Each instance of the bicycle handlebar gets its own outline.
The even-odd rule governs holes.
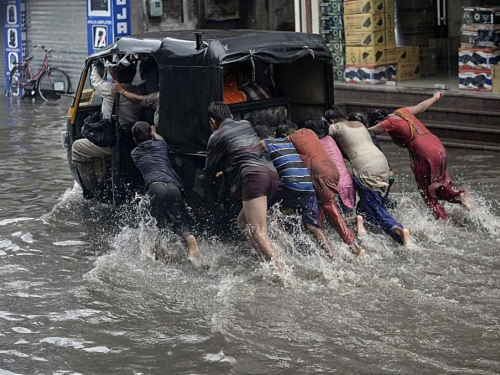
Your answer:
[[[50,54],[50,53],[52,50],[52,48],[46,49],[44,45],[40,45],[38,44],[32,47],[34,48],[34,49],[39,47],[43,49],[46,55]]]

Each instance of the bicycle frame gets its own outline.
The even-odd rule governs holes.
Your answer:
[[[30,61],[27,61],[22,64],[22,68],[23,70],[26,66],[28,68],[29,74],[30,76],[28,80],[25,80],[21,82],[19,82],[20,86],[25,87],[31,82],[39,77],[44,71],[48,71],[50,67],[49,65],[48,56],[49,55],[45,54],[43,62],[41,66],[38,71],[34,75],[33,73]],[[50,76],[48,76],[48,77],[50,81]]]

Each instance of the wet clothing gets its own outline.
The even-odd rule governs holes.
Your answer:
[[[326,152],[322,144],[316,134],[311,129],[302,129],[292,134],[289,137],[310,173],[319,203],[324,213],[346,244],[354,244],[355,238],[354,232],[347,227],[340,213],[334,197],[338,192],[337,186],[340,178],[340,174],[338,169]]]
[[[244,120],[239,121],[235,121],[231,119],[225,119],[220,125],[219,129],[210,136],[207,147],[208,153],[203,174],[204,178],[207,182],[213,182],[217,172],[223,171],[231,184],[231,194],[237,199],[242,199],[243,179],[243,175],[251,171],[268,169],[277,182],[279,180],[277,172],[268,156],[263,150],[258,137],[250,123]],[[268,195],[261,192],[261,196]],[[272,183],[267,186],[272,187]]]
[[[291,190],[283,186],[281,186],[276,192],[268,204],[269,208],[278,202],[283,209],[290,209],[297,212],[301,215],[303,225],[310,224],[316,227],[321,227],[319,220],[319,210],[316,195],[306,194]]]
[[[311,195],[315,195],[315,191],[312,182],[310,174],[306,166],[292,143],[287,138],[268,138],[264,140],[273,164],[278,172],[281,185],[291,190]]]
[[[402,108],[393,113],[399,117],[391,116],[380,123],[381,127],[390,135],[396,145],[408,149],[411,162],[411,167],[416,179],[417,185],[424,200],[432,211],[435,218],[447,219],[446,214],[437,201],[440,198],[452,203],[461,203],[458,197],[464,190],[456,191],[452,189],[452,182],[447,167],[447,151],[438,138],[433,134],[406,108]]]
[[[339,146],[346,155],[351,164],[354,176],[365,186],[373,190],[378,191],[384,194],[388,187],[388,180],[389,168],[387,160],[385,156],[373,143],[367,130],[361,123],[357,122],[344,121],[329,125],[329,133],[336,141]]]
[[[188,232],[186,225],[188,219],[185,205],[182,194],[183,185],[179,177],[172,167],[169,156],[168,146],[164,140],[148,140],[139,144],[131,153],[132,158],[137,167],[141,172],[145,180],[147,193],[151,198],[151,214],[157,221],[159,227],[164,228],[170,225],[174,232],[180,235],[185,232]]]
[[[382,196],[380,192],[368,188],[361,184],[359,180],[354,176],[354,183],[358,194],[360,198],[356,207],[357,213],[363,216],[366,221],[375,225],[383,229],[385,233],[389,234],[395,241],[401,244],[402,242],[400,237],[395,233],[394,228],[395,227],[403,228],[403,225],[400,223],[389,214],[382,201]]]
[[[359,201],[356,207],[356,212],[364,217],[368,223],[369,222],[380,227],[396,241],[401,243],[400,237],[396,235],[393,229],[394,226],[403,227],[400,223],[395,220],[388,212],[383,203],[382,198],[388,187],[388,181],[389,167],[386,159],[384,155],[373,143],[367,129],[360,122],[345,122],[333,123],[330,127],[330,133],[337,139],[340,146],[348,157],[352,166],[354,177],[354,184],[359,197]]]
[[[339,148],[333,138],[329,136],[324,136],[326,137],[320,138],[320,140],[324,147],[327,153],[333,161],[339,170],[340,176],[338,187],[339,195],[343,205],[349,209],[353,209],[355,205],[356,198],[354,186],[352,178],[350,173],[346,167],[344,162],[344,158]]]
[[[160,182],[154,182],[149,185],[147,193],[150,197],[151,210],[151,214],[156,220],[159,228],[171,228],[173,232],[181,236],[182,234],[190,231],[187,225],[188,221],[188,215],[181,191],[175,184]]]
[[[241,197],[242,202],[265,196],[270,200],[278,188],[279,186],[279,179],[276,173],[264,167],[247,167],[243,169],[242,174],[241,182],[239,186],[237,186],[235,195]]]
[[[143,175],[147,189],[152,182],[161,182],[170,183],[176,186],[180,189],[183,189],[183,185],[180,178],[172,167],[169,155],[168,146],[164,140],[149,140],[139,144],[131,153],[132,158],[134,162]]]
[[[278,172],[280,180],[280,187],[274,195],[268,205],[268,208],[279,202],[282,208],[287,209],[291,209],[300,213],[304,225],[309,224],[319,227],[318,205],[313,184],[308,170],[291,142],[285,138],[268,138],[264,140],[272,161]]]

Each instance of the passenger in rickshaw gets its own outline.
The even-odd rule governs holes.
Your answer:
[[[278,172],[280,180],[280,184],[278,189],[272,198],[268,203],[268,207],[271,207],[277,203],[285,210],[292,210],[297,212],[301,215],[303,224],[314,236],[323,250],[327,253],[328,256],[333,257],[334,253],[330,243],[327,237],[321,228],[319,221],[319,215],[317,198],[308,169],[303,162],[292,143],[286,138],[280,138],[274,137],[269,127],[265,125],[258,125],[253,128],[261,140],[261,144],[263,148],[269,155],[274,165]],[[277,131],[281,132],[280,126]]]
[[[174,232],[185,239],[188,249],[188,258],[192,261],[200,256],[196,238],[187,227],[188,221],[186,208],[183,197],[183,183],[172,167],[170,160],[168,147],[163,137],[156,132],[155,127],[143,121],[138,121],[132,128],[132,133],[137,146],[131,153],[132,159],[144,177],[146,192],[151,198],[151,214],[155,218],[160,229],[171,227]],[[161,259],[163,255],[160,249],[156,249],[156,256]]]
[[[242,208],[237,219],[237,225],[263,260],[272,261],[281,273],[284,269],[284,265],[279,259],[278,253],[267,234],[267,203],[273,196],[279,185],[278,173],[267,155],[261,147],[260,141],[251,124],[247,120],[235,121],[228,106],[222,102],[212,102],[208,108],[208,112],[213,133],[209,139],[207,148],[208,153],[203,174],[204,179],[209,183],[213,183],[217,177],[223,173],[228,176],[231,183],[231,192],[232,196],[242,201]]]
[[[82,138],[75,141],[72,146],[72,160],[77,168],[83,183],[90,192],[93,197],[97,196],[101,190],[99,187],[105,184],[106,177],[106,168],[103,164],[103,158],[112,155],[112,149],[108,147],[100,147],[95,145],[86,138]],[[101,107],[102,117],[111,120],[115,98],[115,92],[112,87],[112,83],[104,79],[105,66],[101,61],[96,61],[92,70],[90,80],[92,85],[96,91],[102,98],[102,103]],[[125,60],[118,62],[118,64],[110,65],[108,70],[112,78],[120,82],[123,87],[132,92],[139,92],[139,89],[131,84],[135,76],[135,64],[128,61],[124,64]],[[140,120],[141,110],[138,105],[124,98],[119,101],[119,121],[121,125],[130,124],[130,128],[136,121]]]
[[[159,110],[160,100],[159,91],[154,92],[146,95],[143,95],[128,91],[118,82],[114,82],[113,87],[114,91],[119,94],[124,98],[131,102],[135,103],[140,106],[146,109],[150,109],[154,111],[153,118],[153,122],[157,127],[159,120]],[[139,111],[140,114],[140,108]]]

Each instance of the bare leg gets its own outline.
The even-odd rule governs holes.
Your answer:
[[[334,253],[330,243],[326,235],[322,229],[315,226],[309,223],[305,223],[308,230],[312,233],[317,240],[321,248],[326,252],[328,256],[332,258],[334,257]]]
[[[357,215],[356,217],[357,231],[357,237],[366,235],[366,230],[365,230],[363,217],[361,215]]]
[[[182,232],[182,236],[185,240],[188,248],[188,257],[192,259],[198,258],[200,254],[196,238],[192,233],[188,232],[184,232],[183,234]]]
[[[263,196],[247,201],[243,201],[243,208],[238,216],[237,223],[238,227],[245,233],[251,244],[264,260],[268,261],[272,260],[280,271],[282,271],[284,266],[282,262],[279,261],[277,251],[267,235],[267,197]]]
[[[405,228],[401,228],[396,226],[393,228],[395,232],[401,239],[403,245],[406,246],[409,240],[410,234],[409,230]]]
[[[469,212],[472,208],[472,204],[471,206],[470,198],[468,192],[464,191],[463,192],[459,194],[461,206],[462,204]]]

